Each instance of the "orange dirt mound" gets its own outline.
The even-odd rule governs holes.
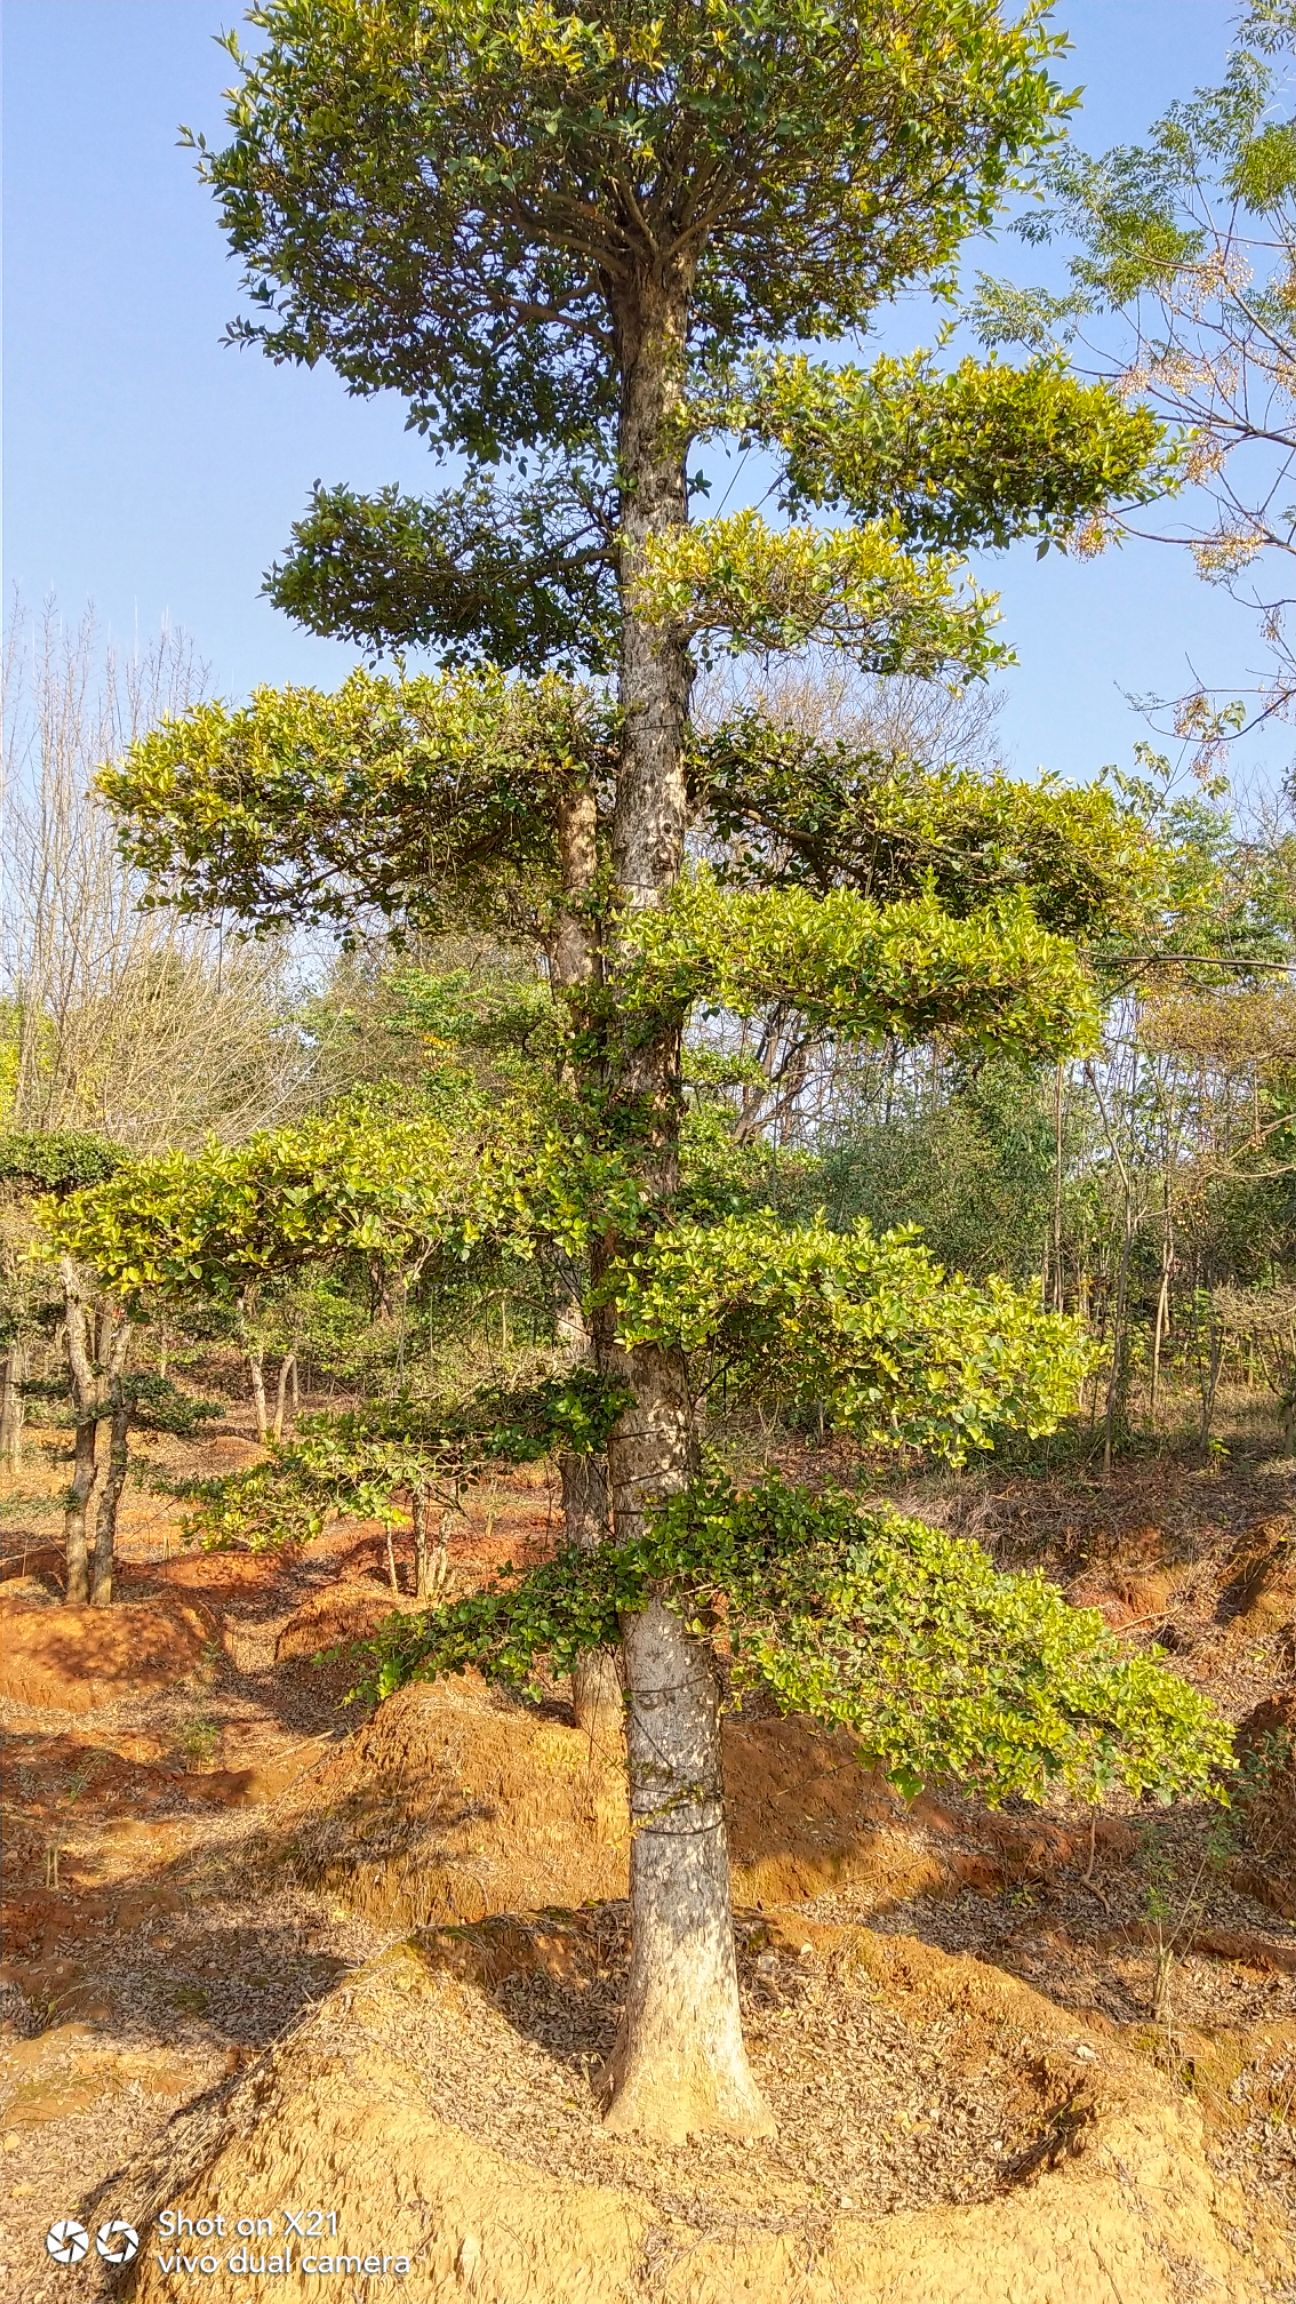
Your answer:
[[[753,1923],[744,1930],[741,1966],[753,2063],[780,2123],[779,2135],[745,2146],[710,2136],[673,2148],[608,2134],[598,2120],[587,2075],[622,1984],[624,1920],[611,1910],[427,1933],[349,1976],[281,2046],[170,2124],[157,2147],[115,2176],[86,2212],[124,2215],[147,2233],[133,2292],[145,2304],[174,2296],[154,2221],[162,2208],[226,2221],[278,2202],[321,2202],[336,2220],[273,2279],[276,2296],[306,2299],[342,2276],[349,2297],[377,2299],[395,2286],[414,2304],[614,2304],[639,2293],[676,2304],[1102,2304],[1138,2297],[1140,2304],[1262,2304],[1276,2250],[1249,2202],[1211,2174],[1198,2110],[1112,2040],[981,1964],[857,1929],[821,1929],[809,1948]],[[230,2237],[207,2242],[218,2263],[202,2288],[218,2304],[245,2292]]]
[[[133,1571],[142,1579],[170,1590],[197,1593],[206,1598],[257,1596],[272,1594],[285,1572],[282,1558],[272,1554],[251,1554],[232,1551],[182,1554],[168,1562]]]
[[[626,1894],[629,1844],[623,1756],[619,1735],[592,1736],[559,1715],[492,1696],[472,1674],[430,1687],[414,1684],[390,1699],[333,1764],[311,1777],[288,1847],[295,1872],[385,1927],[477,1920],[490,1913],[580,1904]],[[966,1885],[991,1893],[1013,1878],[1037,1877],[1089,1860],[1090,1836],[918,1802],[912,1812],[863,1764],[853,1737],[797,1719],[726,1718],[723,1729],[725,1778],[735,1893],[740,1901],[770,1905],[799,1901],[848,1884],[880,1908],[922,1893],[948,1894]]]
[[[124,1693],[166,1685],[192,1669],[217,1630],[213,1616],[198,1600],[177,1595],[117,1603],[106,1609],[64,1605],[36,1606],[8,1599],[0,1588],[0,1694],[35,1708],[85,1712],[111,1702]]]
[[[1220,1614],[1227,1620],[1242,1620],[1249,1635],[1265,1635],[1283,1630],[1296,1618],[1296,1544],[1291,1517],[1278,1514],[1249,1528],[1235,1545],[1226,1565],[1226,1579],[1220,1597]]]
[[[1237,1729],[1235,1743],[1244,1772],[1237,1802],[1244,1823],[1247,1852],[1233,1872],[1238,1884],[1287,1918],[1296,1918],[1296,1693],[1265,1699],[1250,1712]]]

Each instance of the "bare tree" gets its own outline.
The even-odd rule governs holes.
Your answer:
[[[91,1130],[138,1152],[200,1141],[210,1130],[232,1139],[298,1109],[310,1077],[311,1051],[288,1027],[286,947],[228,942],[220,924],[147,908],[145,887],[120,857],[114,822],[92,784],[97,767],[161,719],[181,712],[199,695],[205,675],[189,642],[166,626],[149,647],[124,653],[103,641],[91,612],[69,626],[51,602],[34,618],[13,598],[4,652],[4,764],[0,790],[0,1105],[7,1103],[9,1126],[30,1131]]]

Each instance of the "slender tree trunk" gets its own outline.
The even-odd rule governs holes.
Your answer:
[[[289,1351],[281,1363],[277,1385],[275,1413],[273,1423],[273,1436],[276,1441],[281,1441],[283,1437],[290,1384],[294,1375],[296,1364],[296,1351]]]
[[[631,1820],[631,1965],[626,2004],[604,2084],[609,2126],[669,2140],[710,2129],[744,2136],[769,2132],[771,2122],[747,2063],[740,2018],[723,1800],[717,1690],[711,1658],[658,1598],[623,1625]],[[666,902],[682,868],[687,809],[684,745],[692,671],[686,641],[674,628],[648,625],[635,610],[634,587],[646,545],[687,521],[687,497],[680,418],[689,278],[644,273],[614,308],[622,381],[620,432],[623,630],[620,691],[624,730],[612,834],[612,864],[618,904],[627,913]],[[696,1468],[696,1445],[683,1365],[653,1348],[619,1349],[604,1316],[597,1330],[600,1366],[626,1383],[633,1399],[609,1438],[612,1514],[618,1542],[634,1536],[652,1502],[684,1486]],[[609,1060],[609,1099],[622,1140],[635,1143],[643,1178],[657,1207],[668,1210],[678,1184],[681,1017],[665,1011],[651,1028],[623,1042]]]
[[[1159,1399],[1162,1348],[1169,1329],[1170,1290],[1175,1263],[1175,1247],[1168,1174],[1167,1174],[1160,1278],[1155,1317],[1150,1377],[1150,1411],[1154,1429]]]
[[[26,1356],[22,1338],[14,1336],[0,1365],[0,1464],[15,1478],[21,1470],[22,1436],[25,1413],[24,1385],[26,1378]]]
[[[90,1585],[87,1516],[96,1476],[98,1425],[103,1411],[93,1347],[95,1328],[93,1308],[86,1298],[81,1277],[70,1258],[60,1259],[60,1274],[64,1296],[64,1334],[75,1423],[72,1479],[66,1494],[64,1523],[65,1595],[68,1602],[82,1606],[90,1600]]]
[[[561,1451],[559,1461],[566,1541],[591,1550],[606,1540],[609,1532],[609,1504],[606,1460],[603,1456]],[[623,1707],[623,1686],[620,1659],[614,1650],[595,1650],[583,1657],[572,1673],[572,1705],[577,1725],[595,1732],[600,1738],[620,1730]]]
[[[71,1603],[81,1605],[88,1603],[90,1596],[89,1558],[87,1530],[88,1507],[95,1483],[98,1424],[98,1415],[78,1419],[75,1427],[73,1472],[66,1499],[64,1525],[65,1571],[65,1597]]]
[[[560,796],[557,814],[557,838],[563,905],[548,955],[554,988],[573,993],[597,980],[598,956],[589,909],[596,890],[598,863],[597,797],[589,784],[574,783]],[[607,1539],[610,1523],[606,1458],[563,1450],[558,1457],[566,1542],[589,1550]],[[616,1652],[600,1651],[585,1656],[572,1674],[572,1701],[576,1723],[602,1735],[622,1721],[622,1678]],[[572,1276],[570,1295],[557,1315],[558,1337],[576,1366],[593,1357],[593,1340],[582,1309],[578,1274]]]
[[[107,1370],[107,1398],[110,1438],[105,1480],[98,1506],[90,1595],[91,1605],[103,1608],[111,1604],[118,1509],[128,1467],[129,1401],[124,1380],[124,1368],[131,1333],[130,1324],[123,1320],[110,1342]]]
[[[447,1509],[439,1517],[435,1544],[429,1541],[429,1499],[417,1490],[412,1497],[412,1526],[415,1562],[415,1594],[419,1599],[432,1600],[439,1598],[444,1589],[448,1571],[448,1531],[451,1514]]]
[[[251,1394],[254,1407],[258,1440],[264,1443],[269,1435],[269,1422],[264,1377],[264,1363],[261,1349],[249,1347],[246,1354],[249,1371]]]

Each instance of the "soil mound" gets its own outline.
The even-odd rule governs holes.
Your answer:
[[[1159,2076],[1024,1987],[975,1962],[853,1928],[742,1927],[741,1967],[752,2059],[781,2126],[777,2137],[747,2146],[707,2137],[673,2149],[607,2134],[596,2113],[586,2073],[607,2046],[623,1975],[624,1913],[607,1909],[421,1934],[348,1977],[286,2042],[168,2125],[156,2149],[102,2186],[88,2214],[127,2216],[146,2236],[131,2292],[153,2304],[175,2294],[159,2212],[225,2220],[225,2234],[186,2243],[216,2258],[201,2285],[215,2304],[246,2292],[234,2220],[269,2211],[275,2235],[242,2244],[252,2257],[287,2250],[278,2203],[322,2202],[336,2220],[311,2239],[298,2238],[273,2284],[280,2298],[318,2296],[321,2276],[348,2275],[348,2296],[377,2299],[395,2269],[409,2304],[621,2304],[635,2296],[682,2304],[1059,2304],[1110,2304],[1113,2296],[1160,2304],[1191,2294],[1203,2304],[1261,2304],[1269,2244],[1243,2196],[1216,2182],[1204,2157],[1201,2116]]]
[[[557,1706],[539,1710],[494,1694],[472,1673],[430,1686],[413,1684],[389,1699],[337,1760],[312,1775],[292,1816],[286,1859],[298,1878],[382,1927],[405,1928],[600,1901],[627,1893],[629,1842],[622,1743],[616,1732],[577,1729]],[[867,1766],[852,1735],[798,1718],[728,1717],[723,1722],[724,1772],[735,1895],[740,1902],[772,1906],[846,1889],[873,1909],[968,1888],[984,1894],[1092,1865],[1095,1844],[1126,1854],[1132,1837],[1120,1820],[1092,1817],[1074,1830],[1040,1819],[988,1815],[966,1803],[920,1799],[909,1807]],[[303,1655],[320,1647],[328,1593],[308,1626],[303,1615],[286,1628]],[[344,1661],[337,1668],[348,1686],[355,1669]]]
[[[128,1580],[133,1572],[153,1585],[180,1592],[197,1594],[214,1601],[230,1598],[253,1598],[272,1595],[284,1574],[283,1559],[275,1554],[228,1552],[184,1553],[162,1564],[127,1572]]]
[[[167,1594],[134,1601],[121,1601],[106,1609],[60,1604],[34,1605],[23,1596],[12,1598],[0,1587],[0,1694],[34,1708],[84,1713],[108,1704],[124,1693],[167,1685],[195,1667],[206,1644],[219,1634],[212,1613],[194,1597]]]
[[[1220,1617],[1226,1622],[1243,1621],[1248,1634],[1263,1636],[1284,1630],[1296,1617],[1296,1535],[1290,1515],[1280,1514],[1256,1524],[1239,1539],[1228,1560],[1220,1600]]]
[[[412,1685],[389,1700],[338,1760],[313,1778],[291,1840],[290,1862],[300,1878],[333,1894],[370,1920],[396,1927],[481,1919],[491,1913],[597,1901],[626,1894],[629,1844],[623,1756],[619,1735],[594,1736],[557,1714],[494,1698],[473,1674],[431,1687]],[[740,1901],[769,1904],[799,1900],[848,1883],[892,1900],[976,1880],[979,1860],[954,1846],[935,1848],[877,1776],[863,1767],[854,1738],[795,1719],[728,1719],[724,1723],[725,1778],[736,1895]]]
[[[1241,1886],[1287,1918],[1296,1918],[1296,1693],[1265,1699],[1246,1716],[1236,1732],[1235,1744],[1243,1772],[1237,1801],[1245,1828],[1247,1853],[1234,1872]]]

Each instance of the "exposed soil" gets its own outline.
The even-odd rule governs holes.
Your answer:
[[[0,1494],[0,1687],[8,1805],[0,2161],[10,2205],[0,2236],[0,2298],[42,2304],[108,2276],[52,2264],[41,2242],[56,2215],[148,2204],[151,2152],[168,2196],[327,2172],[381,2248],[383,2214],[415,2252],[409,2277],[331,2292],[526,2299],[654,2293],[697,2304],[734,2295],[1087,2304],[1099,2272],[1026,2273],[1044,2187],[1086,2174],[1122,2299],[1296,2298],[1290,2236],[1296,2229],[1296,1796],[1289,1735],[1296,1698],[1291,1466],[1251,1464],[1208,1482],[1175,1465],[1124,1469],[1114,1483],[965,1483],[912,1501],[983,1534],[1003,1560],[1033,1558],[1135,1641],[1158,1640],[1243,1728],[1247,1796],[1233,1807],[986,1813],[943,1795],[905,1805],[863,1768],[850,1738],[754,1715],[726,1723],[726,1761],[748,2037],[781,2130],[775,2144],[652,2154],[601,2130],[590,2079],[611,2041],[623,1964],[627,1837],[619,1752],[576,1730],[562,1701],[523,1707],[469,1682],[403,1692],[370,1720],[345,1703],[353,1668],[316,1656],[411,1601],[404,1548],[394,1595],[381,1531],[339,1526],[297,1560],[178,1552],[173,1507],[132,1492],[119,1603],[110,1613],[65,1608],[57,1579],[57,1467],[31,1454],[18,1499]],[[452,1588],[543,1549],[554,1533],[555,1494],[545,1481],[496,1489],[451,1538]],[[1146,2171],[1169,2154],[1178,2190],[1146,2247],[1105,2192],[1109,2123],[1135,2120]],[[340,2138],[381,2140],[385,2120],[413,2190],[401,2204],[384,2177],[363,2217]],[[971,2273],[1009,2208],[1024,2252],[1007,2288]],[[523,2266],[500,2236],[520,2187],[546,2240]],[[609,2285],[576,2281],[570,2249],[597,2230]],[[946,2239],[928,2265],[897,2237],[913,2214]],[[205,1442],[204,1467],[247,1457],[245,1434]],[[263,2292],[224,2273],[201,2278],[204,2298]],[[473,2227],[461,2203],[490,2178]],[[154,2266],[142,2294],[176,2292]],[[256,2100],[258,2144],[237,2109]]]

